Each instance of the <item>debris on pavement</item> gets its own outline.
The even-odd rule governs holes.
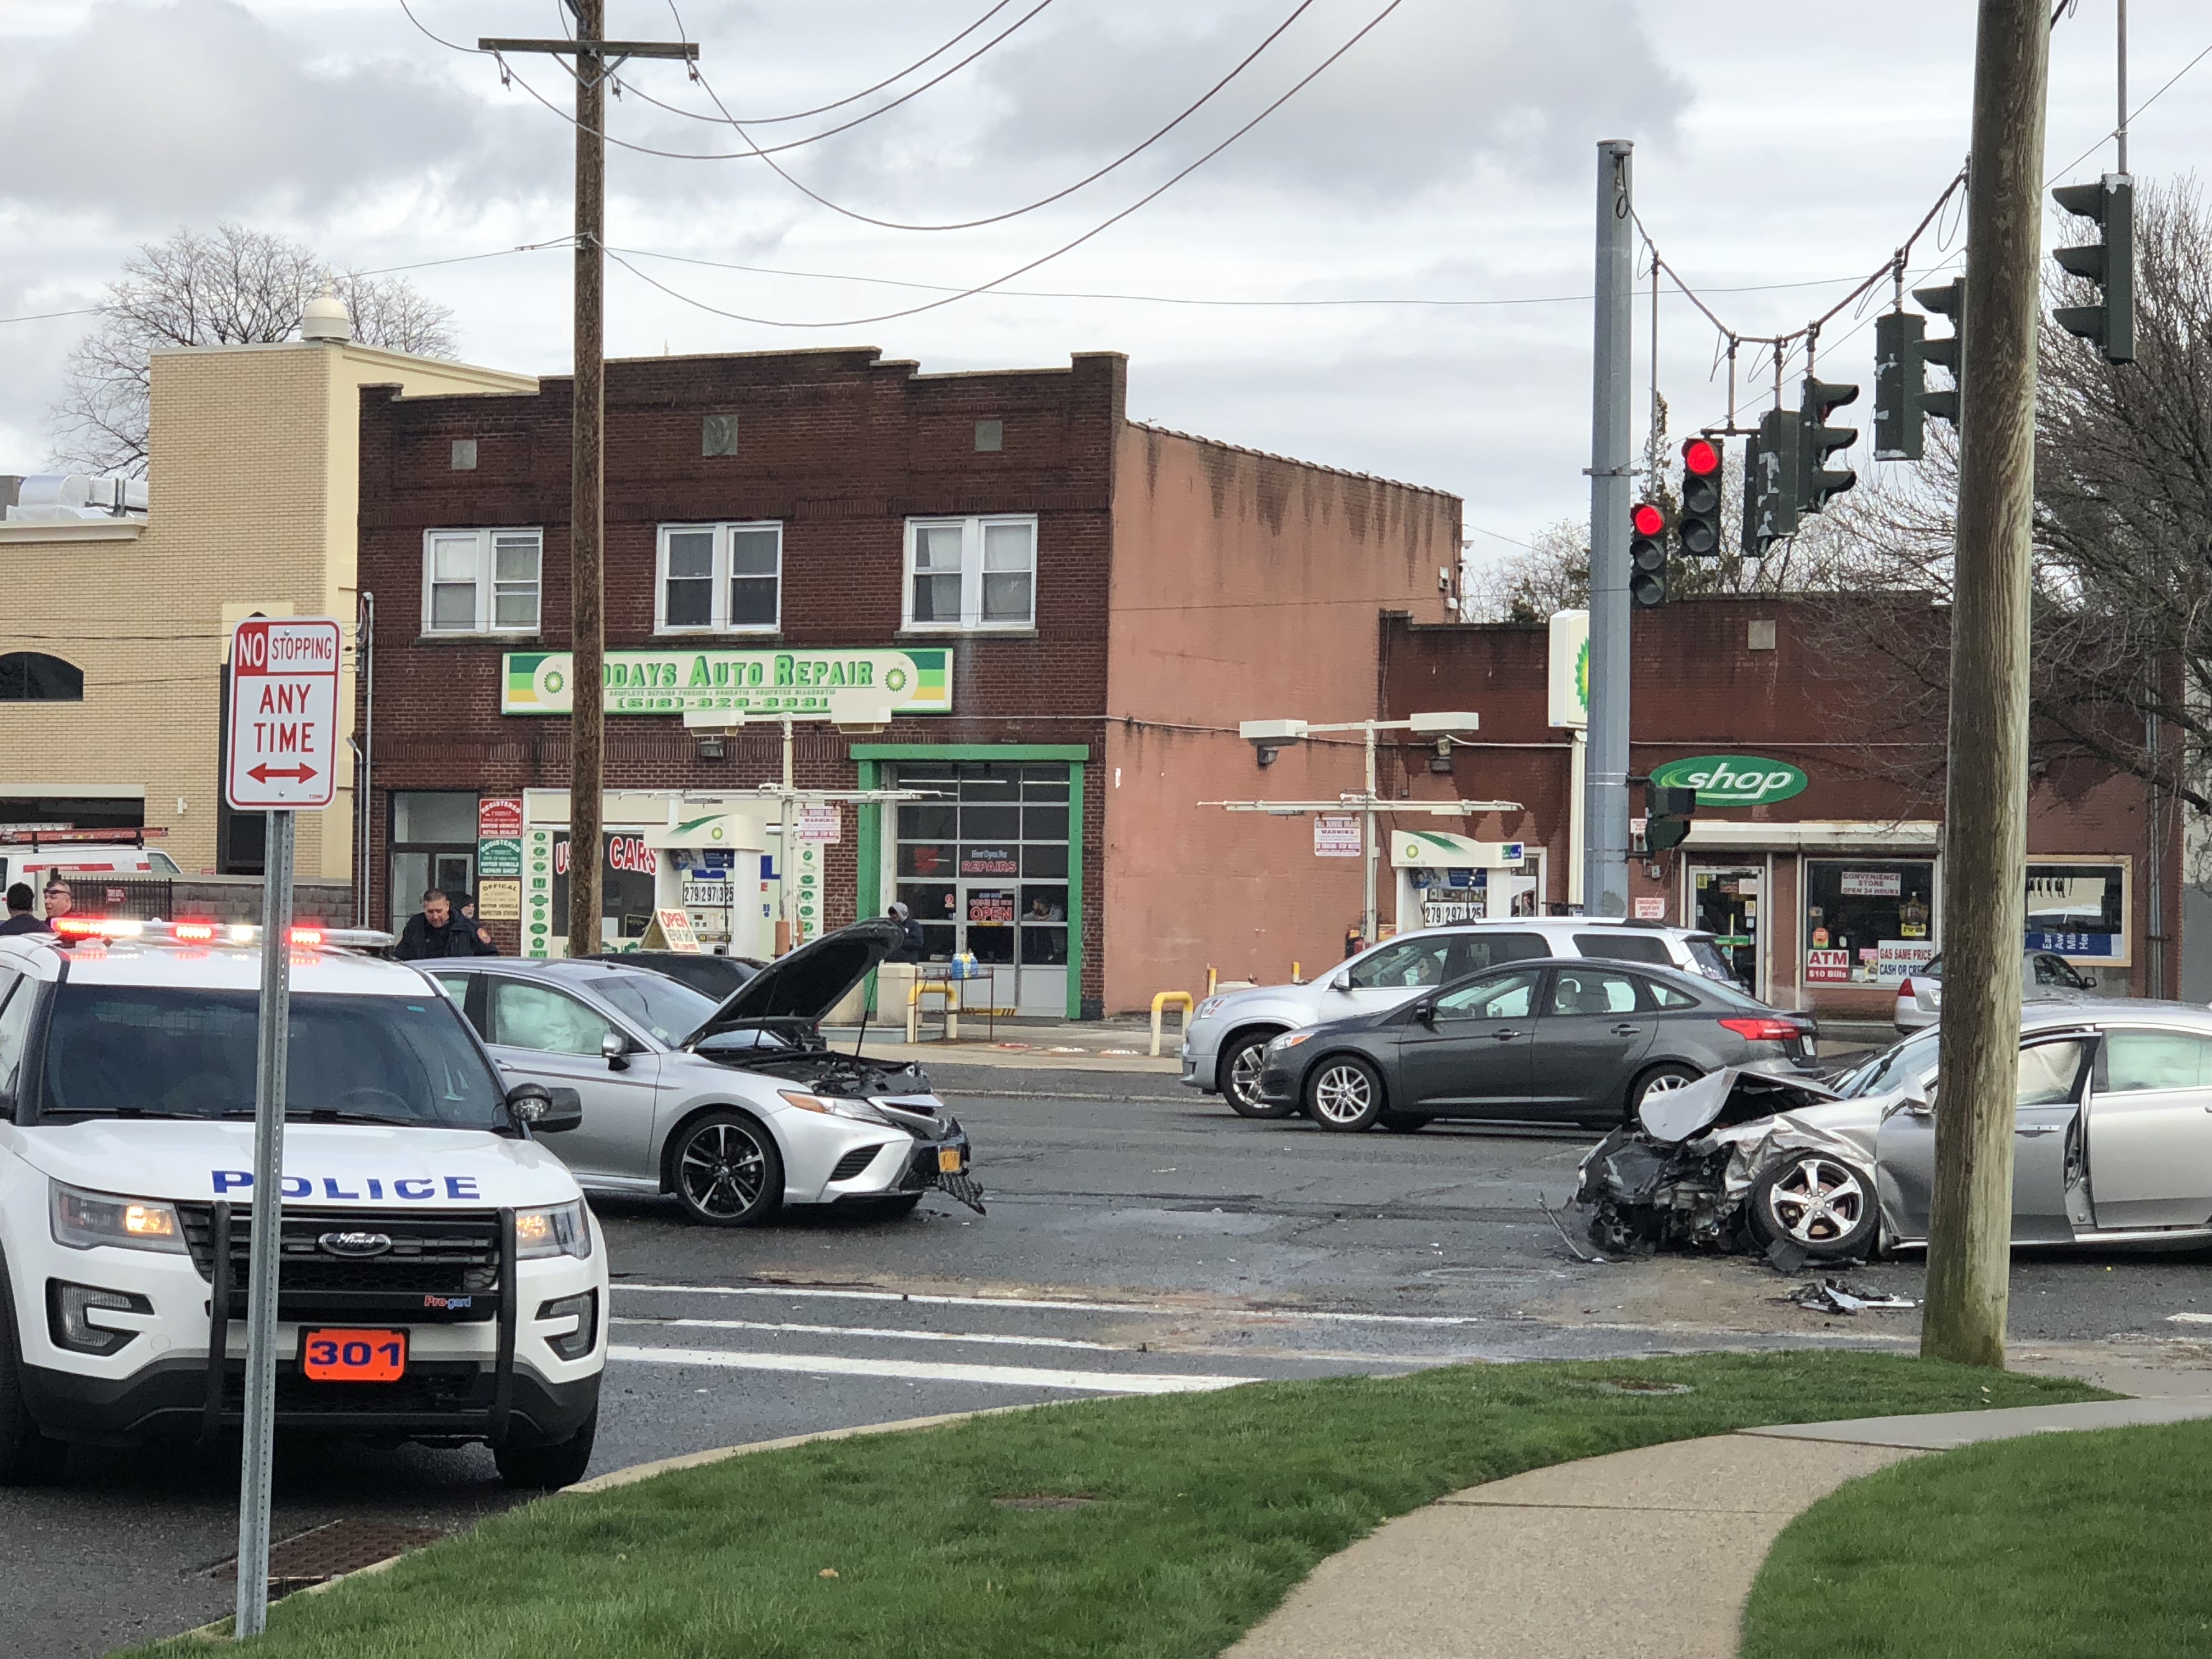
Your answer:
[[[1591,1264],[1620,1265],[1620,1258],[1600,1255],[1593,1255],[1578,1245],[1568,1230],[1559,1212],[1553,1211],[1540,1193],[1537,1198],[1538,1207],[1556,1230],[1570,1251],[1578,1261]]]
[[[1855,1316],[1866,1310],[1911,1310],[1919,1305],[1917,1301],[1831,1276],[1815,1283],[1802,1285],[1780,1299],[1824,1314]]]

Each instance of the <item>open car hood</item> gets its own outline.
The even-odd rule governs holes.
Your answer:
[[[1820,1103],[1843,1098],[1835,1091],[1797,1074],[1778,1075],[1754,1068],[1724,1067],[1674,1090],[1647,1094],[1637,1113],[1643,1130],[1653,1139],[1668,1144],[1686,1141],[1729,1113],[1729,1121],[1762,1117]]]
[[[745,1028],[769,1019],[818,1021],[873,969],[903,944],[903,929],[896,921],[877,917],[832,932],[769,963],[738,988],[678,1045],[687,1049],[719,1033]]]

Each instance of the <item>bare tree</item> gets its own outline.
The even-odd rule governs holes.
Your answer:
[[[352,314],[356,337],[366,343],[425,356],[451,356],[454,343],[450,313],[400,277],[335,272],[314,251],[276,236],[223,223],[210,235],[181,231],[163,243],[142,245],[99,307],[99,321],[70,354],[64,396],[52,410],[49,424],[58,464],[102,473],[143,474],[148,464],[149,355],[164,347],[282,341],[296,332],[306,305],[331,284]]]

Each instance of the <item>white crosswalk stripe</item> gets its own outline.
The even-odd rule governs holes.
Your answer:
[[[702,1319],[690,1317],[657,1319],[615,1317],[608,1322],[613,1326],[787,1333],[913,1341],[1039,1347],[1110,1352],[1131,1351],[1131,1346],[1068,1339],[994,1333],[959,1333],[790,1322]]]
[[[690,1349],[615,1344],[609,1346],[608,1359],[617,1362],[1001,1385],[1007,1387],[1117,1394],[1147,1395],[1217,1390],[1261,1379],[1254,1376],[1170,1373],[1136,1373],[902,1360],[878,1360],[830,1355],[771,1353],[719,1349]]]

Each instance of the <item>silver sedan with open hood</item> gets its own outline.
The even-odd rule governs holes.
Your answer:
[[[672,1195],[693,1220],[726,1227],[763,1224],[786,1205],[844,1205],[889,1214],[908,1211],[933,1187],[981,1211],[967,1138],[919,1068],[830,1049],[818,1023],[873,967],[903,943],[898,924],[876,919],[829,933],[765,967],[720,1004],[663,974],[624,963],[619,957],[542,961],[471,957],[421,964],[473,1022],[510,1081],[532,1080],[577,1089],[584,1121],[557,1150],[587,1191]]]
[[[1728,1069],[1645,1102],[1636,1125],[1613,1132],[1583,1159],[1578,1199],[1590,1207],[1590,1237],[1608,1251],[1672,1246],[1801,1249],[1809,1257],[1835,1259],[1926,1244],[1935,1168],[1940,1025],[1897,1044],[1827,1085]],[[2015,1095],[2013,1242],[2018,1245],[2116,1244],[2191,1247],[2212,1239],[2212,1012],[2197,1004],[2115,1000],[2081,1004],[2031,1004],[2023,1012]]]

